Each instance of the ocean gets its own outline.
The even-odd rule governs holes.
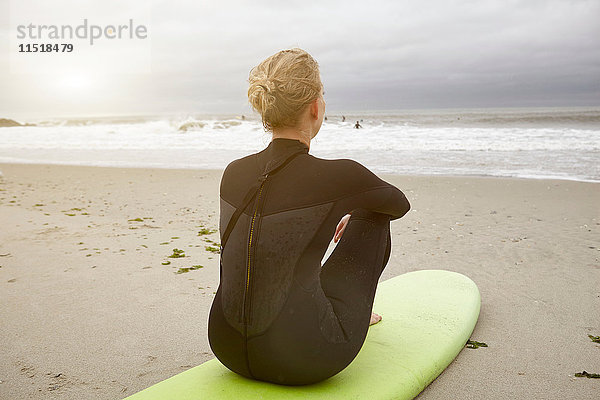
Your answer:
[[[580,108],[451,109],[435,110],[413,110],[335,113],[328,114],[319,133],[311,142],[310,155],[328,159],[350,158],[358,161],[376,173],[415,175],[497,176],[541,179],[546,178],[600,182],[600,107]],[[233,160],[264,149],[272,138],[266,133],[256,115],[173,115],[169,116],[128,116],[63,119],[42,119],[26,121],[37,126],[0,127],[0,163],[41,163],[95,166],[222,169]],[[362,129],[353,128],[358,120]]]

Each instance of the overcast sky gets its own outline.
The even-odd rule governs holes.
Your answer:
[[[600,106],[600,1],[573,0],[471,1],[321,1],[204,1],[192,0],[138,1],[138,8],[123,8],[122,19],[136,18],[136,9],[151,16],[147,31],[151,47],[151,73],[101,74],[95,71],[56,72],[44,75],[11,73],[9,67],[10,44],[9,1],[0,0],[0,52],[0,117],[74,116],[79,115],[159,113],[249,113],[246,96],[248,71],[263,59],[281,49],[297,46],[308,50],[320,64],[328,112],[431,108],[559,106]],[[76,23],[85,18],[94,20],[94,13],[69,10],[62,12]],[[106,0],[81,0],[101,6]]]

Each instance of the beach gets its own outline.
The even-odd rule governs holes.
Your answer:
[[[153,169],[2,163],[0,181],[0,321],[0,399],[120,399],[213,358],[207,339],[207,318],[219,277],[219,186],[222,169]],[[471,339],[488,344],[477,349],[466,349],[417,399],[592,399],[598,396],[600,380],[573,376],[579,372],[600,373],[600,346],[587,336],[600,336],[600,183],[568,180],[381,174],[377,175],[403,190],[413,207],[405,217],[392,222],[392,253],[381,281],[413,270],[444,269],[466,274],[478,285],[482,300],[481,313]]]

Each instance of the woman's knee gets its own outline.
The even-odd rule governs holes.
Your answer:
[[[371,221],[377,224],[383,225],[390,222],[390,215],[376,212],[369,210],[361,208],[356,209],[352,210],[350,220],[355,219],[361,219]]]

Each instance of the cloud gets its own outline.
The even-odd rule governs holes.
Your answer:
[[[310,52],[319,61],[329,110],[452,107],[599,105],[600,101],[600,25],[596,22],[600,11],[600,1],[513,1],[438,1],[421,2],[356,1],[330,1],[321,3],[262,1],[223,1],[219,2],[171,1],[139,2],[138,6],[151,7],[152,21],[148,29],[152,42],[152,74],[104,79],[110,90],[101,90],[102,98],[88,105],[69,103],[77,113],[105,112],[110,113],[125,109],[131,112],[183,111],[190,112],[248,112],[245,99],[248,71],[261,60],[280,49],[299,46]],[[0,99],[2,110],[26,112],[29,108],[51,112],[67,111],[43,98],[35,98],[36,86],[26,79],[16,79],[3,70],[0,80],[0,89],[8,89],[10,99]],[[135,7],[126,11],[135,14]]]

